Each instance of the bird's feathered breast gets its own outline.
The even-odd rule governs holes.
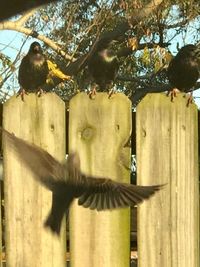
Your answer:
[[[98,52],[94,54],[89,63],[88,66],[90,74],[92,75],[95,81],[100,87],[104,87],[105,86],[115,79],[115,77],[118,71],[119,65],[119,64],[118,60],[116,56],[110,56],[102,57],[102,55]],[[101,88],[104,89],[106,88]]]
[[[45,59],[44,55],[40,54],[33,54],[33,55],[29,57],[30,64],[32,67],[33,68],[37,68],[35,69],[40,68],[45,64]]]
[[[22,60],[19,68],[19,72],[18,77],[19,83],[24,89],[29,90],[34,90],[38,88],[36,87],[42,86],[46,81],[49,70],[48,69],[48,65],[45,57],[41,54],[30,54],[28,53]]]
[[[168,77],[171,84],[180,90],[186,91],[192,88],[196,82],[199,77],[200,73],[199,72],[199,66],[198,59],[196,56],[196,51],[192,49],[188,50],[187,49],[180,51],[179,52],[171,61],[168,68]]]

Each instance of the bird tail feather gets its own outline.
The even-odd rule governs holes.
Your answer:
[[[60,231],[63,218],[66,213],[67,217],[68,218],[69,211],[69,207],[71,203],[72,199],[72,197],[67,198],[61,194],[61,195],[53,193],[52,206],[51,210],[44,224],[45,227],[50,228],[52,232],[58,235],[60,234]]]
[[[44,225],[46,228],[50,228],[50,230],[54,233],[58,235],[60,234],[61,225],[62,221],[62,218],[55,217],[55,215],[51,213],[50,213],[47,218],[44,224]],[[67,212],[67,216],[68,218],[69,211],[68,209]]]

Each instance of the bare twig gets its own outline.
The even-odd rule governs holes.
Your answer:
[[[30,9],[32,10],[28,11],[25,13],[16,21],[18,25],[24,25],[28,20],[31,16],[33,16],[38,9],[39,8],[34,8],[36,9]]]
[[[74,75],[76,74],[87,65],[88,62],[91,57],[95,52],[98,46],[99,42],[108,42],[108,43],[113,40],[118,40],[122,41],[125,37],[125,32],[129,30],[132,27],[136,25],[147,16],[148,16],[161,4],[163,0],[153,0],[143,8],[138,10],[135,10],[130,19],[117,25],[114,29],[114,30],[102,33],[99,37],[97,35],[97,37],[89,52],[85,55],[70,64],[66,69],[66,73],[70,75]]]
[[[43,35],[41,35],[35,31],[31,29],[21,26],[35,13],[37,9],[32,9],[32,10],[26,13],[19,19],[15,21],[5,21],[0,23],[0,30],[12,30],[23,33],[26,35],[31,36],[40,40],[47,44],[50,47],[54,50],[66,60],[71,60],[73,61],[71,56],[66,53],[53,41],[47,37]]]

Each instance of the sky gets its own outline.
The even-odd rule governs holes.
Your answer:
[[[26,37],[25,35],[14,31],[2,30],[4,31],[0,31],[0,54],[1,52],[7,55],[13,60],[15,59],[17,53],[23,42]],[[181,35],[176,37],[173,41],[169,47],[170,51],[174,56],[177,52],[177,43],[179,43],[179,47],[181,47],[186,44],[189,43],[193,43],[192,29],[190,32],[190,29],[184,37],[184,43],[182,42],[183,38]],[[26,42],[22,49],[24,56],[27,52],[31,43],[37,39],[30,37],[29,37]],[[200,109],[200,90],[196,90],[193,94],[195,98],[195,102],[198,106]],[[13,84],[15,91],[18,91],[19,87],[17,80],[17,76],[16,79],[13,80]],[[169,33],[169,34],[173,35],[173,32]],[[43,43],[37,40],[38,42]],[[199,39],[200,41],[200,37],[199,35]],[[192,22],[195,23],[197,22]],[[191,29],[193,28],[192,26]]]

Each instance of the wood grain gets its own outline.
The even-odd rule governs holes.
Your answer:
[[[136,121],[137,131],[137,173],[138,183],[145,185],[167,183],[166,189],[163,190],[154,197],[140,206],[138,209],[138,241],[139,267],[199,267],[199,201],[198,178],[198,130],[197,107],[193,104],[186,108],[186,100],[181,93],[175,98],[173,104],[165,94],[149,94],[138,104]]]
[[[89,99],[88,95],[84,93],[80,93],[73,98],[70,103],[69,126],[69,151],[79,151],[81,162],[81,169],[86,173],[92,175],[105,176],[123,182],[129,182],[130,176],[129,172],[131,151],[130,147],[124,147],[128,140],[131,134],[131,103],[125,95],[121,94],[116,94],[109,100],[107,93],[97,93],[95,100]],[[83,266],[92,267],[128,267],[130,260],[130,212],[129,208],[110,211],[97,212],[78,206],[76,201],[71,209],[70,220],[70,239],[71,261],[71,267],[78,267]]]
[[[6,259],[8,267],[45,267],[65,266],[65,224],[63,223],[62,233],[60,239],[42,226],[50,210],[52,196],[50,191],[48,191],[33,179],[33,174],[17,159],[15,154],[3,142],[4,154],[5,194],[6,228]],[[4,104],[3,115],[3,127],[17,136],[35,144],[46,150],[58,159],[63,160],[65,156],[65,106],[63,101],[59,97],[52,93],[48,93],[39,98],[34,94],[30,94],[25,97],[25,103],[15,96],[10,99]]]

